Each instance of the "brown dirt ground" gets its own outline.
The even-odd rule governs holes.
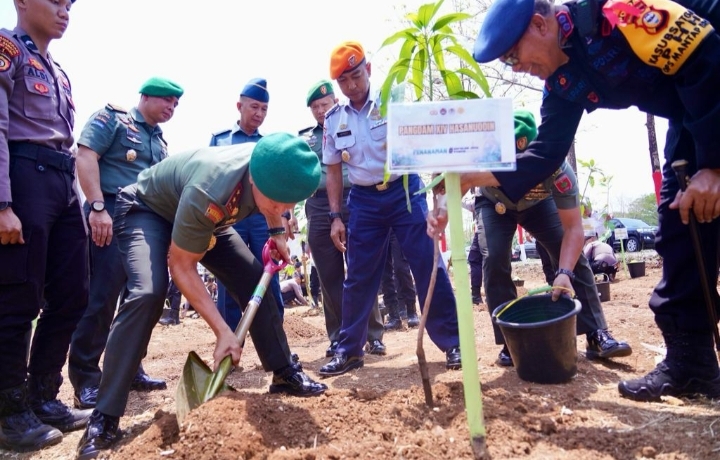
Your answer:
[[[387,357],[366,356],[365,368],[325,380],[330,389],[321,397],[303,399],[267,394],[271,376],[263,372],[251,343],[246,346],[240,369],[229,376],[228,382],[238,390],[212,400],[189,414],[181,428],[176,423],[174,393],[187,352],[195,350],[209,362],[215,340],[202,320],[185,319],[180,326],[156,328],[144,365],[151,375],[168,379],[168,391],[131,394],[126,416],[121,421],[125,439],[104,457],[116,460],[165,459],[342,459],[361,458],[384,459],[472,459],[461,372],[444,370],[444,355],[426,339],[425,346],[431,377],[435,408],[426,408],[415,353],[416,329],[386,333]],[[720,405],[716,401],[667,398],[661,403],[638,403],[618,397],[617,382],[652,370],[659,355],[642,344],[663,346],[646,301],[660,276],[660,260],[648,254],[647,277],[632,279],[622,272],[611,286],[611,300],[602,304],[613,334],[634,346],[632,356],[610,362],[590,362],[579,352],[577,376],[568,384],[542,385],[521,381],[514,370],[495,366],[498,347],[494,345],[486,305],[475,306],[474,315],[487,449],[492,459],[638,459],[684,460],[689,459],[720,459]],[[323,354],[328,344],[322,316],[303,306],[287,310],[285,327],[292,350],[298,353],[308,374],[317,378],[316,370],[327,361]],[[18,459],[71,459],[82,432],[68,434],[61,444],[33,454],[14,454],[0,450],[0,457]],[[525,288],[544,285],[538,261],[515,264],[515,274],[526,279]],[[71,402],[71,388],[67,383],[60,394],[64,401]],[[578,337],[578,351],[584,351],[585,337]]]

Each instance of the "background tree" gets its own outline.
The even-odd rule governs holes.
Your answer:
[[[651,225],[658,225],[658,219],[656,198],[655,193],[649,193],[641,196],[634,200],[628,205],[626,217],[639,219]]]

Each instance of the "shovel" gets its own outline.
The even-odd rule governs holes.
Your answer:
[[[193,351],[191,351],[184,366],[181,378],[176,391],[176,409],[178,424],[182,424],[185,417],[190,411],[224,391],[233,389],[224,382],[232,367],[232,358],[228,355],[223,359],[215,372]],[[278,263],[274,262],[270,255],[271,250],[276,249],[274,240],[268,240],[263,249],[262,255],[264,268],[262,276],[252,295],[244,312],[241,320],[236,329],[235,334],[240,342],[244,342],[245,338],[259,306],[264,296],[272,276],[286,265],[285,261]]]

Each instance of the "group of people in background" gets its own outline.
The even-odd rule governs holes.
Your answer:
[[[185,90],[172,80],[152,76],[139,87],[139,102],[129,110],[110,102],[88,118],[77,141],[73,136],[75,110],[69,78],[48,52],[49,43],[64,36],[73,0],[14,0],[18,15],[17,28],[0,31],[0,352],[0,447],[18,451],[39,449],[60,442],[64,431],[86,428],[77,448],[77,459],[90,459],[116,444],[130,391],[166,388],[165,382],[148,376],[141,365],[158,319],[176,325],[181,293],[215,334],[215,363],[230,355],[237,366],[243,349],[233,333],[263,271],[262,247],[270,240],[274,258],[288,260],[295,205],[304,200],[309,244],[319,284],[328,337],[327,360],[317,371],[321,377],[337,376],[364,366],[365,354],[385,356],[384,331],[418,326],[433,271],[437,277],[425,326],[431,341],[443,352],[446,370],[462,368],[456,300],[444,262],[433,263],[433,239],[446,225],[428,206],[420,176],[386,173],[388,124],[381,112],[380,90],[370,82],[372,67],[360,42],[346,41],[332,49],[328,77],[311,86],[305,100],[317,123],[295,134],[258,132],[270,106],[267,80],[255,77],[242,88],[237,105],[239,119],[229,128],[213,134],[209,146],[170,155],[161,125],[171,120]],[[599,301],[589,256],[583,254],[585,239],[575,174],[564,160],[584,110],[633,106],[670,118],[657,248],[664,261],[663,278],[649,302],[667,345],[667,359],[645,377],[619,383],[620,394],[636,400],[655,400],[664,394],[720,396],[720,371],[713,347],[713,327],[701,300],[700,275],[717,281],[720,202],[720,159],[711,134],[719,119],[720,37],[711,27],[718,13],[700,1],[684,0],[693,11],[668,0],[656,0],[676,19],[692,17],[699,30],[680,60],[658,68],[635,49],[635,43],[652,37],[626,39],[617,28],[607,28],[605,9],[590,27],[575,27],[580,1],[556,6],[546,0],[495,0],[476,41],[474,56],[479,63],[497,60],[547,81],[541,125],[528,111],[514,111],[517,172],[469,172],[461,175],[464,192],[475,186],[472,204],[476,222],[471,264],[473,301],[480,303],[483,284],[488,311],[518,296],[511,277],[510,246],[518,223],[529,230],[548,253],[553,298],[572,292],[582,304],[576,333],[586,335],[586,357],[593,359],[629,356],[633,349],[611,335]],[[275,276],[248,331],[265,371],[273,374],[269,392],[305,397],[321,395],[328,387],[306,375],[283,330],[283,286]],[[697,273],[687,224],[691,212],[700,224],[708,273]],[[689,161],[691,178],[687,191],[681,192],[668,163],[678,158]],[[73,408],[57,399],[66,358],[74,394]],[[196,267],[203,265],[217,280],[217,303]],[[506,346],[498,354],[497,365],[514,365]],[[377,294],[381,288],[389,319],[382,321]],[[630,64],[623,78],[618,77],[619,59]],[[495,328],[496,344],[504,344],[503,335]],[[162,314],[166,298],[171,299],[167,317]],[[333,79],[345,99],[335,97]],[[78,183],[86,199],[81,204]]]

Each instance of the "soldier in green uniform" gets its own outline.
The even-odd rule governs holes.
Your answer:
[[[258,211],[266,217],[270,235],[277,245],[279,258],[289,260],[281,214],[314,192],[320,180],[321,171],[318,158],[301,138],[286,133],[275,133],[257,142],[223,147],[207,147],[178,154],[140,173],[137,183],[126,187],[118,194],[113,226],[128,279],[125,297],[110,331],[96,408],[78,447],[78,459],[93,458],[117,441],[119,419],[124,413],[133,376],[147,348],[153,328],[161,314],[168,283],[168,265],[174,282],[208,324],[217,338],[214,357],[216,363],[229,354],[236,365],[243,350],[233,331],[222,318],[197,271],[197,264],[201,263],[223,283],[238,304],[246,306],[264,269],[231,225]],[[293,364],[277,306],[273,295],[265,295],[250,328],[250,334],[264,369],[274,374],[270,392],[312,397],[323,393],[327,387],[310,379],[299,364]]]
[[[317,191],[306,200],[305,211],[308,221],[308,239],[322,289],[324,317],[330,345],[326,351],[326,357],[332,357],[337,349],[342,315],[342,295],[345,276],[345,265],[344,254],[335,247],[330,235],[331,220],[329,218],[330,209],[326,187],[326,176],[327,166],[322,164],[322,177]],[[300,131],[299,135],[303,138],[322,161],[322,151],[323,129],[325,113],[337,103],[331,81],[321,80],[314,85],[308,93],[306,102],[317,122],[315,126]],[[377,302],[369,318],[367,352],[382,355],[386,354],[386,348],[382,341],[384,329]],[[347,175],[347,169],[343,166],[343,184],[344,188],[341,213],[343,221],[347,226],[349,215],[346,204],[351,185]]]
[[[110,103],[91,116],[82,131],[78,144],[77,165],[79,181],[86,197],[85,212],[91,233],[89,247],[91,267],[89,304],[73,335],[69,354],[68,373],[75,392],[75,406],[82,409],[94,407],[101,375],[99,361],[105,346],[119,296],[125,285],[126,277],[112,229],[116,195],[119,189],[135,182],[140,171],[160,162],[167,157],[167,146],[159,125],[171,119],[183,91],[179,85],[167,79],[151,77],[139,89],[141,96],[138,105],[128,111]],[[167,388],[163,380],[150,378],[140,366],[132,385],[133,390],[150,390]]]

